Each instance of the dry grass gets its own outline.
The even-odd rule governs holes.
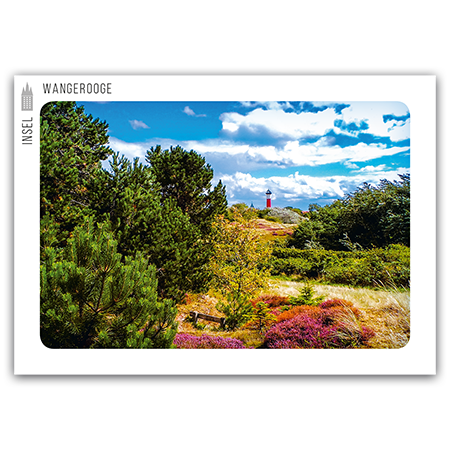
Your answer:
[[[359,319],[360,324],[373,329],[376,334],[369,342],[371,348],[400,348],[408,344],[410,333],[410,296],[409,292],[379,290],[323,285],[314,285],[315,295],[324,295],[326,299],[337,298],[351,301],[362,313]],[[292,281],[273,280],[271,290],[274,294],[298,296],[304,283]]]

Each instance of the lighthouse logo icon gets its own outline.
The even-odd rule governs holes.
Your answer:
[[[22,93],[22,111],[32,111],[33,109],[33,95],[32,90],[27,83],[25,88],[23,88]]]

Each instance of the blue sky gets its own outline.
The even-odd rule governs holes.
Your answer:
[[[242,202],[260,208],[265,208],[265,191],[270,188],[272,194],[272,206],[291,206],[306,210],[311,203],[327,204],[353,191],[364,182],[376,184],[382,179],[398,180],[398,174],[408,173],[410,166],[410,116],[407,106],[399,102],[308,102],[290,101],[268,102],[247,101],[243,102],[135,102],[81,103],[87,112],[109,123],[110,147],[131,159],[138,157],[143,163],[147,149],[160,145],[164,149],[177,145],[201,154],[214,170],[214,185],[220,178],[225,185],[229,204]]]

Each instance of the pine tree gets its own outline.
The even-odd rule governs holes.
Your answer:
[[[251,316],[251,320],[249,323],[250,326],[253,325],[261,332],[267,328],[275,322],[276,322],[276,316],[272,313],[271,313],[270,309],[267,304],[263,301],[258,301],[253,307]]]
[[[213,170],[210,165],[205,163],[205,158],[192,150],[188,152],[179,146],[172,147],[168,150],[161,150],[161,145],[151,149],[147,152],[146,160],[150,165],[156,181],[160,185],[161,196],[163,201],[170,198],[175,200],[177,206],[189,217],[191,222],[198,227],[202,235],[208,235],[211,230],[211,224],[217,215],[226,213],[227,202],[224,187],[221,181],[212,189]]]
[[[59,239],[63,241],[74,228],[83,221],[84,217],[90,214],[95,206],[90,203],[89,194],[93,180],[101,170],[100,162],[108,157],[112,152],[108,145],[107,124],[85,114],[83,107],[77,106],[75,102],[49,102],[41,108],[40,147],[40,177],[41,219],[47,215],[59,225],[60,231]]]
[[[158,296],[160,300],[171,299],[177,303],[181,302],[187,291],[198,291],[204,288],[209,279],[207,266],[211,252],[211,245],[201,234],[198,228],[178,206],[175,199],[169,197],[162,199],[159,184],[155,182],[154,176],[149,167],[142,164],[136,158],[132,163],[126,158],[114,153],[109,171],[105,171],[97,179],[96,198],[92,201],[99,205],[98,220],[109,220],[117,240],[119,251],[125,255],[132,255],[139,251],[143,252],[155,267],[158,281]]]
[[[135,257],[123,257],[117,251],[117,244],[105,223],[97,227],[91,217],[84,225],[76,228],[65,249],[61,251],[47,245],[42,249],[43,255],[41,263],[41,336],[43,344],[51,348],[167,348],[171,346],[177,327],[175,321],[176,309],[171,301],[160,302],[157,298],[155,269],[141,253],[137,253]]]

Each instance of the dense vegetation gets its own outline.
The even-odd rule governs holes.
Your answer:
[[[403,288],[409,288],[410,272],[410,249],[402,244],[393,244],[383,248],[374,248],[366,250],[346,251],[339,251],[320,249],[313,249],[275,248],[273,252],[273,256],[270,262],[272,275],[297,275],[306,279],[314,279],[323,283],[344,284],[352,286],[377,287],[381,286]]]
[[[314,204],[309,207],[308,220],[300,222],[289,245],[299,248],[323,248],[327,250],[343,250],[364,249],[376,247],[385,247],[391,244],[401,244],[409,247],[410,237],[410,174],[403,174],[400,181],[391,182],[383,179],[377,187],[366,183],[354,192],[347,195],[343,198],[323,207]]]
[[[225,189],[221,184],[212,189],[213,170],[200,155],[177,147],[162,151],[160,147],[147,151],[148,166],[113,153],[108,146],[107,124],[89,116],[72,101],[45,104],[41,112],[41,333],[44,344],[54,347],[89,347],[93,346],[160,347],[171,346],[175,327],[173,309],[188,291],[196,292],[206,288],[211,279],[208,265],[213,246],[209,237],[214,217],[226,211]],[[101,162],[112,156],[109,170],[102,169]],[[132,332],[133,336],[123,333],[118,337],[118,328]],[[118,291],[113,287],[121,284],[123,288]],[[76,243],[76,250],[69,251]]]
[[[227,209],[225,189],[221,182],[212,187],[213,170],[196,151],[187,151],[178,146],[165,150],[158,146],[147,151],[144,163],[129,160],[108,148],[108,125],[89,116],[72,101],[45,104],[41,113],[41,338],[49,348],[285,348],[338,348],[369,347],[375,331],[363,324],[361,311],[349,301],[315,295],[312,282],[368,287],[409,288],[409,213],[410,175],[401,175],[399,182],[381,181],[378,186],[364,185],[344,198],[326,206],[311,205],[307,213],[291,208],[256,209],[240,203]],[[228,336],[193,335],[178,331],[177,313],[191,295],[208,293],[215,299],[214,309],[226,319],[222,332]],[[269,275],[296,276],[306,282],[298,296],[279,296],[265,293],[270,283]],[[291,237],[277,235],[263,240],[258,222],[288,228]],[[245,344],[233,335],[248,330],[259,335],[259,344]],[[409,336],[409,319],[402,324],[402,336]],[[102,162],[109,158],[109,169],[104,169]],[[204,330],[197,323],[195,333]]]

